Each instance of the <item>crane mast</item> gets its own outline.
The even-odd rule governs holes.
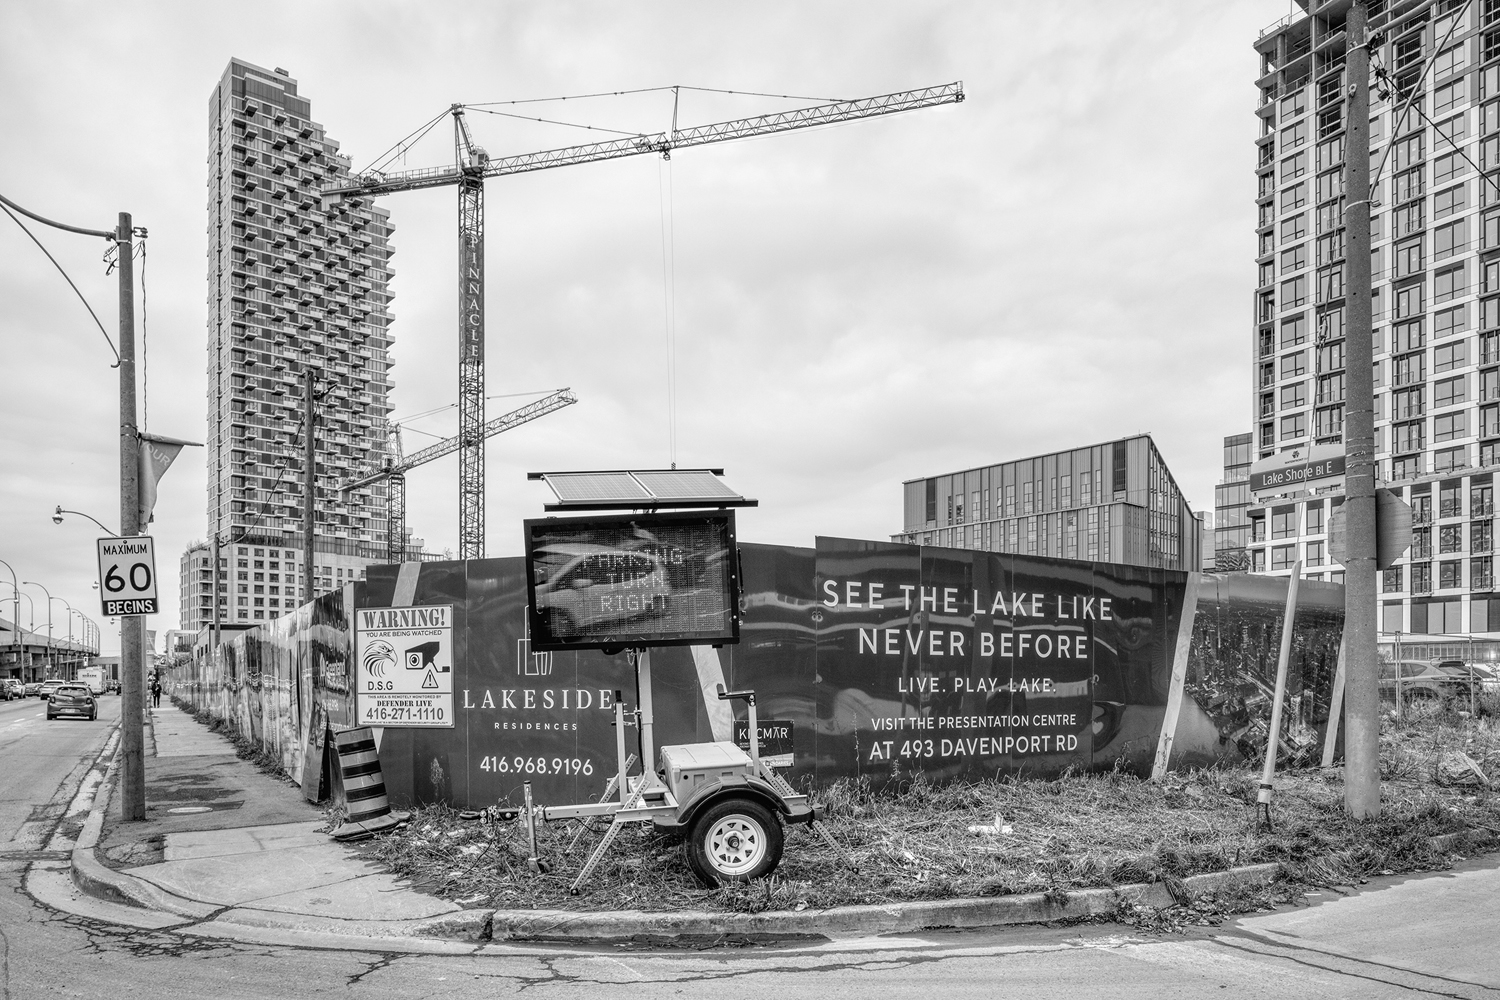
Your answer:
[[[460,464],[459,487],[459,552],[463,560],[484,558],[484,410],[485,292],[484,269],[484,151],[472,144],[461,105],[452,106],[455,131],[455,160],[461,173],[458,181],[459,289],[460,302],[459,411]]]
[[[342,197],[366,197],[451,185],[458,187],[459,231],[459,392],[460,426],[456,441],[460,456],[460,557],[467,560],[484,557],[484,338],[485,330],[483,186],[486,178],[652,153],[667,156],[675,149],[815,127],[962,102],[965,96],[960,81],[949,84],[680,129],[674,120],[670,131],[492,159],[471,140],[461,103],[450,106],[455,132],[454,166],[388,173],[369,171],[346,185],[322,189],[323,204]],[[391,481],[404,499],[404,482]]]

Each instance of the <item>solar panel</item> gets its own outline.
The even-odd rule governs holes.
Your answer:
[[[689,499],[710,499],[729,498],[738,499],[742,496],[731,489],[721,480],[710,472],[694,470],[658,472],[637,472],[632,475],[657,498],[670,500]]]
[[[567,503],[594,501],[615,502],[633,500],[649,501],[653,496],[628,472],[579,473],[547,474],[546,481],[552,488],[560,501]]]
[[[556,495],[558,503],[545,505],[545,510],[582,509],[642,509],[757,506],[757,501],[746,498],[720,479],[723,469],[655,469],[528,473],[528,479],[545,481]]]

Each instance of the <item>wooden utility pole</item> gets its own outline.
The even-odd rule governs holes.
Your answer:
[[[1374,818],[1380,814],[1379,733],[1376,560],[1377,556],[1373,399],[1370,230],[1369,112],[1369,60],[1366,0],[1354,0],[1347,16],[1347,79],[1348,112],[1345,143],[1347,308],[1346,489],[1347,558],[1345,562],[1345,808],[1354,818]]]
[[[133,231],[131,214],[119,213],[116,241],[119,291],[120,419],[120,508],[121,536],[127,537],[139,535],[139,440],[136,422],[136,375],[133,306]],[[144,616],[121,616],[121,816],[126,822],[146,819],[143,749],[144,677]]]
[[[303,494],[303,532],[304,592],[301,604],[311,602],[314,598],[315,571],[314,556],[316,453],[315,372],[310,366],[303,369],[304,393],[303,397],[305,446]]]

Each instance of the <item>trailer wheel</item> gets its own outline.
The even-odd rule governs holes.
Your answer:
[[[725,882],[747,881],[769,873],[779,864],[783,851],[784,838],[780,821],[765,806],[746,798],[728,798],[708,807],[694,822],[689,836],[688,852],[689,862],[695,873],[706,885],[713,886]]]

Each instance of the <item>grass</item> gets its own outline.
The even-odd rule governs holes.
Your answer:
[[[815,793],[828,808],[828,827],[846,851],[834,851],[805,828],[788,829],[785,857],[773,876],[746,884],[705,890],[687,870],[683,843],[645,826],[625,830],[578,897],[566,891],[600,831],[585,835],[577,851],[566,853],[572,825],[539,826],[540,853],[555,869],[541,874],[528,870],[522,824],[488,825],[440,805],[417,809],[409,826],[366,847],[371,856],[426,890],[468,906],[518,908],[761,911],[1071,890],[1160,881],[1173,888],[1185,876],[1263,862],[1280,862],[1282,876],[1270,887],[1184,901],[1167,912],[1125,906],[1115,918],[1145,928],[1216,922],[1222,915],[1284,903],[1310,888],[1356,884],[1374,875],[1437,870],[1451,862],[1428,842],[1435,835],[1485,827],[1500,835],[1500,795],[1479,783],[1454,756],[1462,750],[1491,776],[1500,776],[1500,729],[1494,720],[1418,713],[1403,720],[1387,719],[1382,736],[1383,815],[1375,821],[1353,821],[1342,812],[1342,769],[1306,769],[1278,774],[1271,831],[1259,827],[1255,804],[1259,769],[1213,769],[1176,773],[1157,784],[1122,772],[1070,774],[1052,781],[1006,780],[938,787],[919,779],[885,791],[845,779]],[[997,813],[1011,833],[970,834],[969,826],[995,824]]]

